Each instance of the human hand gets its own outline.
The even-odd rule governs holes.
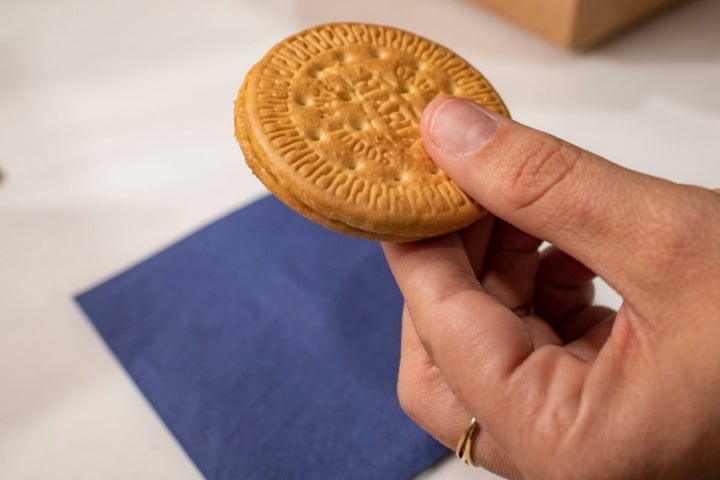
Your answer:
[[[383,244],[386,257],[405,299],[398,393],[402,408],[422,427],[452,449],[473,416],[480,423],[472,454],[477,464],[510,478],[598,479],[603,478],[716,478],[720,466],[720,196],[706,189],[675,184],[624,169],[574,146],[452,97],[441,97],[426,107],[421,126],[425,148],[438,165],[492,214],[460,233],[416,243]],[[617,312],[593,304],[593,278],[597,273],[623,297],[623,304]],[[539,253],[542,239],[553,245]]]

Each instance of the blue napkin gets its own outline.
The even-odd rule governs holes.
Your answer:
[[[77,297],[78,303],[204,476],[209,479],[398,479],[411,477],[448,452],[404,416],[396,400],[395,386],[399,352],[400,313],[402,300],[376,243],[354,239],[324,229],[292,212],[271,196],[221,219],[122,274]]]

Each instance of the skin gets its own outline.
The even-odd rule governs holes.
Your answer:
[[[441,97],[426,107],[421,126],[424,144],[432,159],[472,197],[493,213],[460,233],[421,242],[384,244],[385,255],[405,299],[398,394],[402,407],[413,420],[452,450],[472,416],[482,426],[474,441],[473,458],[479,465],[508,478],[547,479],[716,478],[720,469],[720,254],[720,195],[699,187],[680,185],[627,170],[577,147],[494,114],[476,109],[453,97]],[[598,274],[624,298],[618,312],[593,304],[593,279]],[[453,132],[477,132],[488,140],[481,146],[469,139],[453,139]],[[542,239],[553,246],[540,251]]]

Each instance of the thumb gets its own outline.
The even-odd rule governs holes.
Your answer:
[[[532,129],[483,108],[467,100],[445,96],[430,103],[422,115],[421,128],[424,145],[429,155],[458,185],[490,212],[524,231],[554,244],[580,261],[597,273],[628,299],[632,289],[657,292],[657,288],[673,288],[672,282],[667,282],[668,262],[677,261],[678,247],[689,248],[689,243],[702,241],[702,232],[698,233],[698,226],[707,223],[707,214],[720,219],[720,201],[709,190],[679,185],[628,170],[552,136]],[[679,281],[686,281],[680,276],[673,277]]]

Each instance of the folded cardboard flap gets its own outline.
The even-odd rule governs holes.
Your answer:
[[[640,21],[674,4],[677,4],[685,0],[512,0],[475,0],[473,1],[509,18],[513,21],[552,42],[565,48],[581,50],[589,48],[628,28]]]

